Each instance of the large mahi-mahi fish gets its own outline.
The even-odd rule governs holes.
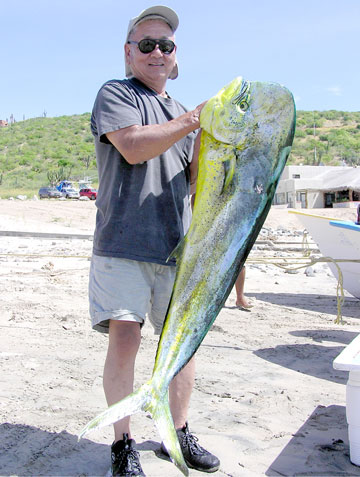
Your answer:
[[[172,460],[184,474],[188,476],[188,469],[182,455],[170,411],[168,397],[168,387],[175,375],[187,364],[198,348],[224,304],[267,216],[277,184],[291,149],[295,128],[295,108],[292,94],[284,87],[275,83],[250,82],[238,77],[207,102],[201,113],[200,122],[202,130],[197,188],[192,221],[188,233],[172,254],[177,258],[177,272],[170,304],[159,341],[152,378],[140,388],[93,419],[81,432],[80,437],[93,429],[107,425],[142,410],[150,412]]]

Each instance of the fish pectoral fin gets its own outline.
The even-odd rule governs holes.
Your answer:
[[[174,425],[168,401],[167,392],[160,404],[158,402],[156,409],[152,409],[152,415],[163,443],[169,455],[171,460],[174,464],[185,476],[189,476],[189,471],[184,459]]]
[[[230,159],[223,161],[224,169],[224,181],[222,190],[221,194],[225,192],[229,186],[232,181],[234,175],[236,163],[236,157],[234,154]]]
[[[185,246],[186,240],[186,235],[177,245],[171,253],[167,259],[166,262],[168,262],[173,258],[178,259],[181,257],[183,250]]]

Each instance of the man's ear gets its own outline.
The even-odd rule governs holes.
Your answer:
[[[130,45],[126,43],[124,46],[124,48],[125,60],[127,64],[130,64],[130,56],[131,52]]]

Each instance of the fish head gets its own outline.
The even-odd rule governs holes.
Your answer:
[[[290,131],[294,132],[295,124],[295,107],[293,97],[290,91],[280,84],[245,80],[241,77],[237,77],[208,101],[201,112],[200,121],[200,127],[218,141],[227,144],[240,148],[245,144],[250,145],[256,143],[258,146],[278,136]]]

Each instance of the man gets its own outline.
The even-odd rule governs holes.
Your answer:
[[[141,329],[147,314],[156,334],[160,334],[171,294],[175,272],[175,263],[166,261],[171,252],[187,231],[192,216],[189,204],[190,182],[195,186],[197,170],[197,155],[194,143],[199,124],[199,116],[204,103],[189,112],[179,103],[168,96],[165,89],[168,78],[175,79],[178,74],[174,33],[178,25],[178,15],[168,7],[157,6],[146,9],[130,21],[125,46],[126,81],[111,80],[100,89],[95,102],[91,122],[95,143],[99,176],[99,188],[96,204],[98,209],[89,284],[90,310],[93,328],[110,334],[103,379],[104,389],[108,405],[112,405],[133,391],[134,365],[141,338]],[[174,422],[185,459],[189,467],[213,473],[219,468],[219,460],[200,446],[187,426],[187,412],[194,381],[195,364],[193,359],[174,379],[169,388],[170,405]],[[112,448],[112,475],[131,476],[144,475],[130,430],[130,420],[128,416],[114,424],[115,438]]]

